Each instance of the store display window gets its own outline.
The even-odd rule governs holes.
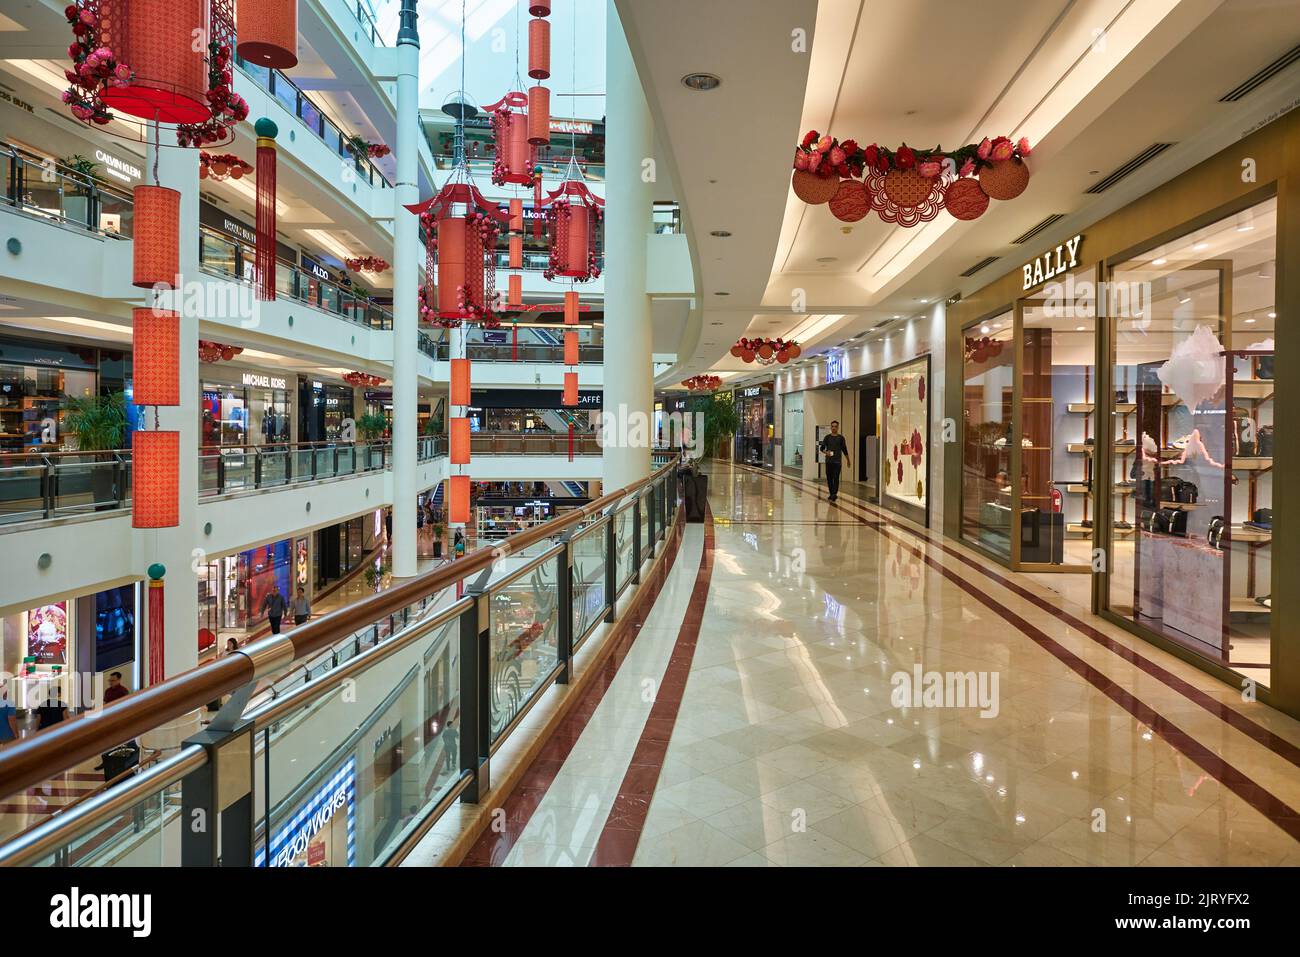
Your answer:
[[[1279,440],[1274,423],[1277,214],[1276,199],[1270,199],[1118,262],[1110,270],[1111,285],[1139,307],[1113,310],[1109,322],[1115,448],[1110,485],[1112,528],[1105,603],[1109,612],[1268,686],[1271,666],[1273,452]]]
[[[255,866],[283,867],[354,866],[356,862],[355,840],[356,824],[356,757],[350,757],[301,803],[281,810],[274,816],[269,845],[256,848]]]
[[[1010,562],[1012,523],[1012,417],[1014,393],[1014,331],[1011,311],[975,324],[963,331],[963,444],[961,494],[961,537]]]
[[[804,394],[800,392],[783,395],[782,403],[783,414],[782,433],[782,463],[785,467],[797,470],[802,470],[804,459]]]
[[[0,452],[57,451],[76,439],[65,434],[63,426],[70,400],[94,395],[96,391],[95,350],[74,350],[58,345],[35,344],[28,346],[0,342]]]
[[[931,382],[929,356],[882,373],[882,431],[881,444],[884,454],[880,482],[883,491],[882,504],[925,525],[928,514],[930,439],[929,431]]]

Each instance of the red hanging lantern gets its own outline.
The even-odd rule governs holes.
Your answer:
[[[542,19],[534,19],[529,22],[528,34],[529,44],[529,63],[528,76],[533,79],[544,80],[550,77],[550,24],[548,20]]]
[[[133,313],[133,386],[132,401],[135,405],[176,406],[180,404],[180,383],[179,370],[180,348],[180,316],[174,311],[150,308],[134,308]]]
[[[579,364],[579,345],[577,332],[572,330],[564,332],[564,355],[563,364],[569,366],[575,366]]]
[[[544,145],[550,142],[550,90],[543,86],[538,85],[529,88],[528,95],[528,142],[534,145]]]
[[[451,359],[449,401],[451,405],[460,406],[469,406],[471,402],[471,359]]]
[[[432,199],[405,208],[420,216],[427,235],[426,276],[437,276],[436,305],[422,303],[422,317],[448,327],[467,321],[494,327],[501,324],[494,311],[495,285],[495,250],[499,228],[509,217],[495,204],[489,203],[471,183],[451,182]]]
[[[297,46],[298,0],[238,0],[237,10],[238,50],[239,57],[265,67],[282,70],[292,68],[298,64]]]
[[[528,186],[533,184],[538,149],[529,140],[528,116],[526,109],[529,101],[526,93],[512,92],[507,94],[497,103],[483,109],[492,114],[495,156],[491,181],[498,186],[510,184]],[[520,225],[516,228],[522,232],[522,203],[520,203]],[[515,230],[516,226],[512,222],[510,229]]]
[[[522,235],[516,234],[509,237],[509,268],[514,269],[523,269],[523,239]]]
[[[527,0],[529,3],[528,11],[532,16],[539,17],[544,17],[549,16],[551,9],[551,4],[550,0]]]
[[[575,372],[565,372],[564,379],[562,405],[566,407],[574,407],[579,404],[578,381],[578,374]]]
[[[522,199],[513,198],[509,200],[509,219],[508,228],[510,232],[519,233],[523,234],[524,226],[523,203]]]
[[[515,273],[508,276],[508,293],[507,304],[509,309],[519,309],[523,307],[522,288],[522,274]]]
[[[451,524],[468,524],[470,520],[470,477],[463,475],[449,477],[448,498],[448,519]]]
[[[132,511],[134,528],[166,528],[179,526],[179,501],[178,478],[180,443],[180,433],[176,431],[155,431],[137,430],[132,433]]]
[[[205,44],[195,42],[195,38],[208,36],[208,0],[100,0],[101,40],[113,51],[119,64],[129,64],[128,79],[119,78],[118,85],[110,85],[102,92],[102,101],[110,108],[141,119],[174,124],[201,124],[212,118],[208,100],[208,67]]]
[[[134,232],[133,249],[134,271],[133,283],[136,287],[175,289],[180,270],[179,259],[179,217],[180,192],[163,186],[139,185],[133,189],[134,217]]]
[[[545,279],[552,280],[562,276],[583,283],[599,276],[597,238],[604,201],[590,192],[581,180],[567,180],[549,194],[547,217],[550,251],[548,267],[544,271]]]
[[[471,432],[469,419],[465,417],[452,417],[450,421],[450,451],[449,462],[454,465],[467,465],[470,461],[470,444]]]
[[[579,324],[580,311],[580,299],[579,294],[575,291],[566,291],[564,295],[564,323],[567,325],[575,325]]]

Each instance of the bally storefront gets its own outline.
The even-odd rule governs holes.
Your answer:
[[[1286,498],[1273,493],[1300,475],[1300,454],[1288,450],[1286,424],[1300,414],[1300,382],[1284,371],[1296,349],[1287,319],[1300,311],[1300,115],[1293,112],[1095,224],[1052,238],[1005,276],[950,307],[947,317],[945,415],[957,424],[960,453],[944,461],[945,533],[1015,570],[1063,574],[1059,591],[1133,633],[1293,715],[1300,715],[1300,659],[1284,650],[1300,628],[1300,615],[1272,601],[1300,587],[1300,553],[1277,529],[1289,527]]]

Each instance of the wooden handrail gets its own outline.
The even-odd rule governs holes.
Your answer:
[[[0,752],[0,797],[11,795],[45,781],[64,770],[198,708],[257,679],[325,649],[349,635],[463,579],[488,569],[501,556],[515,553],[574,526],[656,481],[676,466],[675,458],[645,478],[556,518],[490,546],[480,547],[462,558],[416,576],[396,586],[303,625],[286,634],[259,639],[231,654],[129,695],[109,708],[79,714]]]

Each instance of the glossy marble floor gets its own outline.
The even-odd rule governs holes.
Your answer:
[[[505,831],[485,834],[464,862],[473,865],[963,865],[1295,865],[1300,857],[1300,723],[1240,696],[1213,678],[1104,623],[1028,578],[996,568],[953,543],[914,529],[843,492],[834,506],[813,485],[744,468],[713,471],[710,524],[688,526],[651,614],[613,680],[590,692],[559,751],[542,754],[505,805]],[[890,701],[896,675],[916,669],[983,680],[985,708],[953,700]]]

